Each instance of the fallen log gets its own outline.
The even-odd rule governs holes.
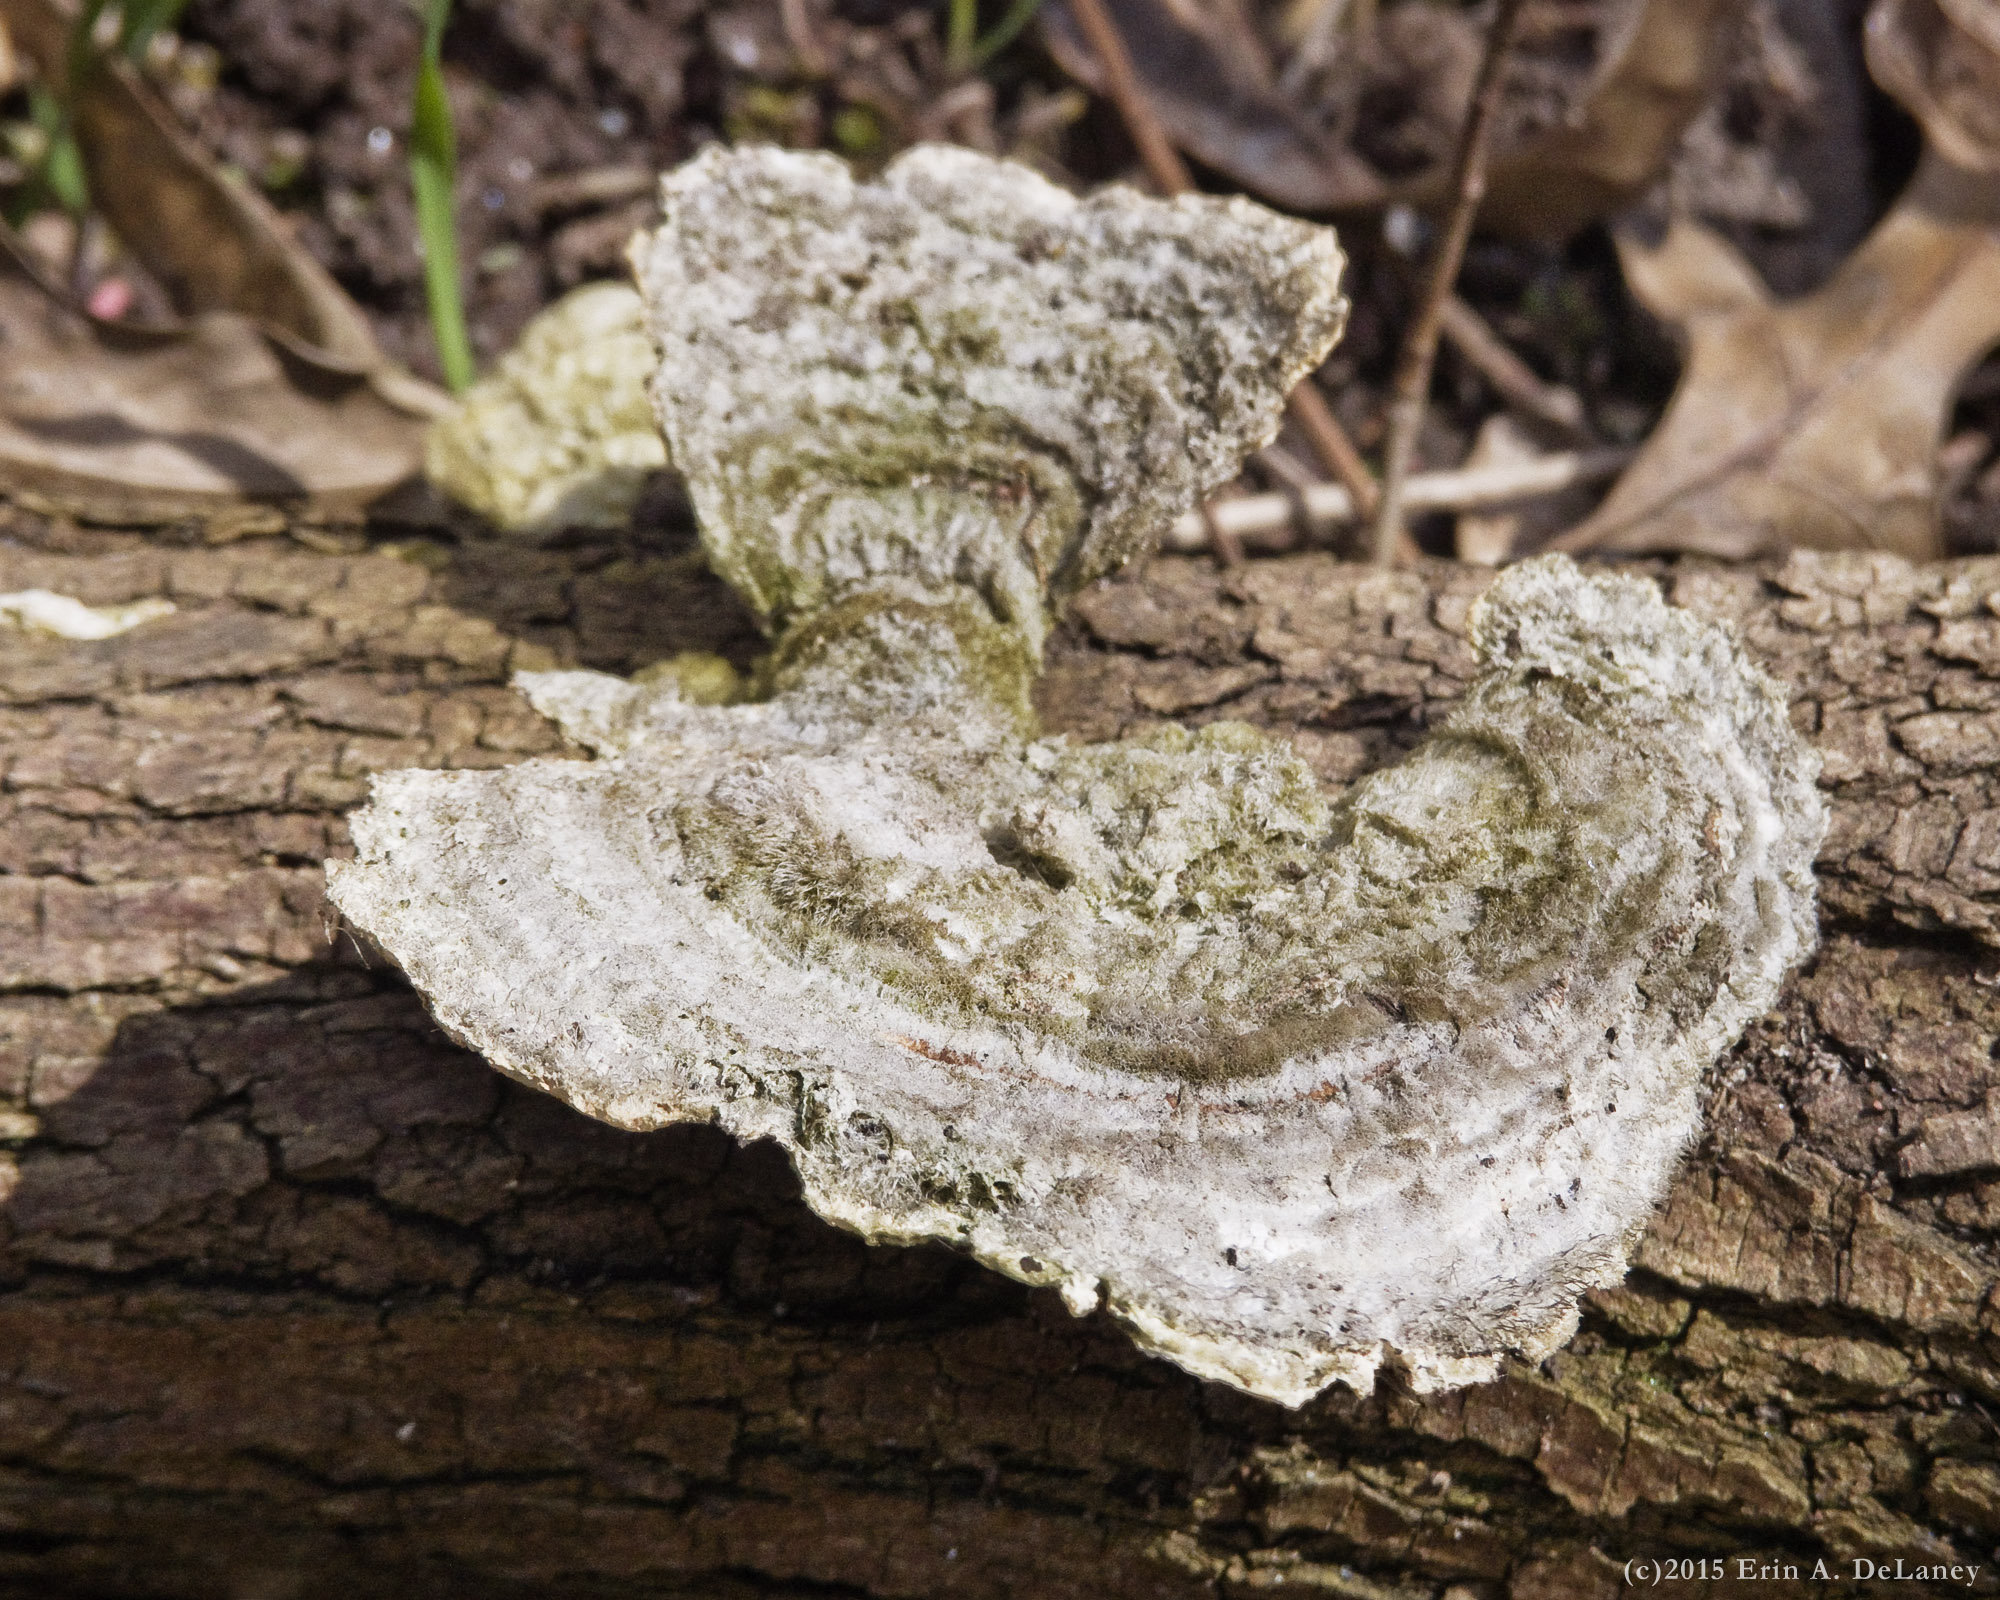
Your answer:
[[[328,924],[319,876],[372,772],[403,765],[488,766],[559,751],[558,735],[505,686],[512,669],[572,662],[626,671],[686,649],[754,654],[750,622],[690,550],[624,537],[536,550],[440,541],[318,551],[284,539],[189,549],[14,515],[0,553],[0,593],[42,588],[97,607],[166,598],[174,612],[99,641],[0,632],[0,1593],[42,1596],[906,1596],[1165,1597],[1262,1591],[1440,1600],[1613,1595],[1635,1561],[1719,1563],[1668,1594],[1874,1593],[1869,1564],[1950,1570],[1990,1593],[2000,1532],[2000,1252],[2000,560],[1917,567],[1881,557],[1803,557],[1763,569],[1659,568],[1675,601],[1735,621],[1826,758],[1822,953],[1714,1075],[1707,1128],[1621,1289],[1598,1295],[1565,1352],[1466,1392],[1419,1398],[1391,1378],[1287,1412],[1141,1357],[1114,1328],[936,1249],[868,1249],[806,1211],[781,1155],[697,1128],[621,1134],[508,1082],[437,1034],[405,985]],[[1231,569],[1173,557],[1086,593],[1052,646],[1041,706],[1048,726],[1099,739],[1157,720],[1241,719],[1288,732],[1332,787],[1403,751],[1464,682],[1466,609],[1489,574],[1445,565],[1389,574],[1304,554]]]

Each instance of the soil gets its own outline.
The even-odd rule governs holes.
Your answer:
[[[457,6],[447,38],[445,71],[459,136],[459,220],[474,346],[482,360],[504,351],[532,312],[577,283],[621,273],[624,242],[651,216],[652,175],[719,137],[830,146],[875,162],[921,137],[954,137],[1001,148],[1036,142],[1051,100],[1071,119],[1080,108],[1052,68],[1022,58],[949,104],[935,9],[874,0],[702,4],[699,0],[472,0]],[[213,54],[214,87],[177,97],[214,150],[264,184],[299,220],[302,237],[372,315],[385,348],[417,370],[435,375],[407,177],[405,141],[419,28],[410,9],[359,0],[196,0],[182,19],[183,38]]]

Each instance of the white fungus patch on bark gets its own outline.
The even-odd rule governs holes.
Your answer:
[[[112,606],[91,606],[74,598],[40,588],[0,594],[0,628],[14,628],[71,640],[94,641],[113,637],[154,619],[174,613],[176,606],[164,598],[149,598]]]
[[[388,776],[353,823],[358,861],[328,868],[337,905],[405,968],[447,1029],[511,1074],[624,1128],[700,1119],[787,1147],[815,1210],[875,1241],[946,1240],[1085,1311],[1102,1305],[1142,1344],[1197,1374],[1296,1405],[1337,1379],[1361,1387],[1391,1358],[1423,1389],[1483,1379],[1508,1350],[1539,1358],[1569,1337],[1584,1290],[1614,1281],[1698,1122],[1700,1081],[1815,940],[1812,862],[1824,824],[1813,757],[1789,726],[1782,696],[1724,631],[1665,605],[1652,585],[1543,560],[1504,573],[1474,614],[1480,673],[1457,711],[1408,759],[1329,803],[1289,744],[1234,724],[1086,747],[1034,736],[1025,693],[1052,604],[1144,544],[1275,427],[1284,393],[1338,335],[1337,257],[1329,234],[1234,201],[1067,197],[1025,172],[958,151],[918,150],[867,186],[823,156],[713,151],[665,180],[665,226],[637,255],[661,362],[654,396],[715,561],[770,618],[777,640],[749,703],[580,672],[523,675],[523,691],[597,758]]]

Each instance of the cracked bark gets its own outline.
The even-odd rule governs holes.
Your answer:
[[[570,660],[625,671],[680,649],[755,650],[746,618],[688,551],[607,541],[527,554],[478,545],[319,555],[281,542],[192,550],[58,530],[16,513],[0,591],[45,586],[96,604],[167,594],[175,616],[99,644],[0,637],[0,1592],[40,1596],[900,1596],[1173,1597],[1261,1590],[1450,1600],[1611,1595],[1627,1556],[1727,1557],[1726,1580],[1667,1592],[1784,1594],[1785,1582],[1736,1582],[1734,1562],[1979,1561],[1989,1593],[2000,1526],[2000,1250],[2000,775],[2000,561],[1923,568],[1863,557],[1665,572],[1675,600],[1737,621],[1826,754],[1825,948],[1715,1076],[1708,1127],[1622,1289],[1599,1295],[1565,1353],[1462,1394],[1418,1400],[1391,1381],[1289,1414],[1140,1357],[1116,1331],[936,1249],[868,1249],[806,1213],[780,1155],[696,1128],[623,1135],[508,1083],[437,1035],[405,986],[326,931],[318,870],[372,771],[406,764],[491,765],[557,749],[556,735],[504,687],[510,669]],[[1158,718],[1241,718],[1290,732],[1332,786],[1405,749],[1471,668],[1461,634],[1477,571],[1378,572],[1304,555],[1222,573],[1178,559],[1088,593],[1052,647],[1042,700],[1049,725],[1100,738]]]

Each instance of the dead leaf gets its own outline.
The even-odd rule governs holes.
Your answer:
[[[2000,341],[2000,183],[1952,165],[1931,152],[1897,204],[1827,284],[1801,300],[1778,305],[1737,251],[1699,224],[1677,220],[1656,247],[1622,236],[1618,246],[1629,284],[1642,302],[1681,331],[1689,351],[1677,396],[1644,449],[1594,516],[1551,543],[1553,548],[1626,552],[1688,551],[1740,559],[1788,547],[1886,550],[1917,560],[1941,555],[1936,456],[1955,390],[1982,355]]]
[[[1869,69],[1881,87],[1901,101],[1923,125],[1930,145],[1959,166],[1991,173],[2000,172],[2000,4],[1994,0],[1877,0],[1867,19],[1866,46]]]
[[[226,309],[251,317],[302,360],[348,376],[366,376],[385,363],[362,313],[312,256],[294,241],[269,204],[243,183],[227,178],[125,61],[110,52],[89,52],[75,82],[68,81],[71,13],[51,0],[0,0],[0,22],[35,64],[44,82],[61,85],[74,133],[88,169],[92,199],[123,243],[164,286],[183,315]]]
[[[1106,9],[1126,42],[1150,102],[1174,140],[1186,152],[1274,204],[1296,211],[1321,212],[1377,203],[1385,191],[1379,177],[1355,155],[1321,133],[1277,90],[1271,60],[1240,0],[1105,0]],[[1064,6],[1048,5],[1041,12],[1044,38],[1062,68],[1096,94],[1105,92],[1101,69]]]
[[[1721,83],[1747,7],[1747,0],[1615,0],[1600,27],[1600,60],[1575,112],[1494,162],[1480,216],[1484,225],[1519,236],[1561,238],[1621,208],[1661,175],[1681,136]]]
[[[0,261],[0,483],[10,495],[100,521],[139,524],[217,513],[253,500],[285,504],[308,514],[353,515],[421,470],[422,428],[418,420],[391,406],[364,381],[307,369],[250,320],[227,312],[205,312],[166,332],[92,322],[53,300],[10,261]]]
[[[1176,142],[1196,159],[1273,203],[1311,213],[1367,211],[1398,203],[1427,208],[1442,201],[1449,156],[1479,49],[1476,23],[1466,13],[1420,4],[1385,9],[1370,34],[1332,62],[1333,88],[1321,92],[1276,65],[1241,0],[1106,0],[1149,97]],[[1513,106],[1490,168],[1481,224],[1517,236],[1560,238],[1622,206],[1661,173],[1679,138],[1719,84],[1749,0],[1605,0],[1595,28],[1595,56],[1587,71],[1563,73],[1570,41],[1551,43],[1538,69],[1532,44],[1509,92]],[[1050,5],[1043,13],[1045,38],[1061,66],[1089,88],[1102,90],[1098,68],[1064,8]]]
[[[101,51],[70,61],[71,13],[51,0],[0,0],[0,26],[32,61],[41,80],[59,86],[88,172],[91,199],[120,241],[169,294],[178,315],[146,324],[99,320],[0,231],[0,352],[0,483],[96,520],[140,522],[216,511],[247,500],[278,502],[307,514],[350,515],[421,471],[423,424],[449,407],[449,397],[385,360],[362,313],[256,192],[222,172],[122,58]]]
[[[1593,516],[1553,542],[1553,548],[1635,552],[1690,551],[1740,559],[1790,547],[1888,550],[1917,560],[1943,555],[1939,450],[1954,395],[1974,365],[2000,341],[2000,0],[1877,0],[1868,18],[1868,63],[1880,83],[1924,123],[1929,143],[1917,174],[1890,212],[1821,289],[1781,306],[1732,247],[1692,222],[1676,221],[1658,248],[1621,236],[1620,254],[1632,292],[1684,335],[1689,358],[1675,399],[1639,457]]]

